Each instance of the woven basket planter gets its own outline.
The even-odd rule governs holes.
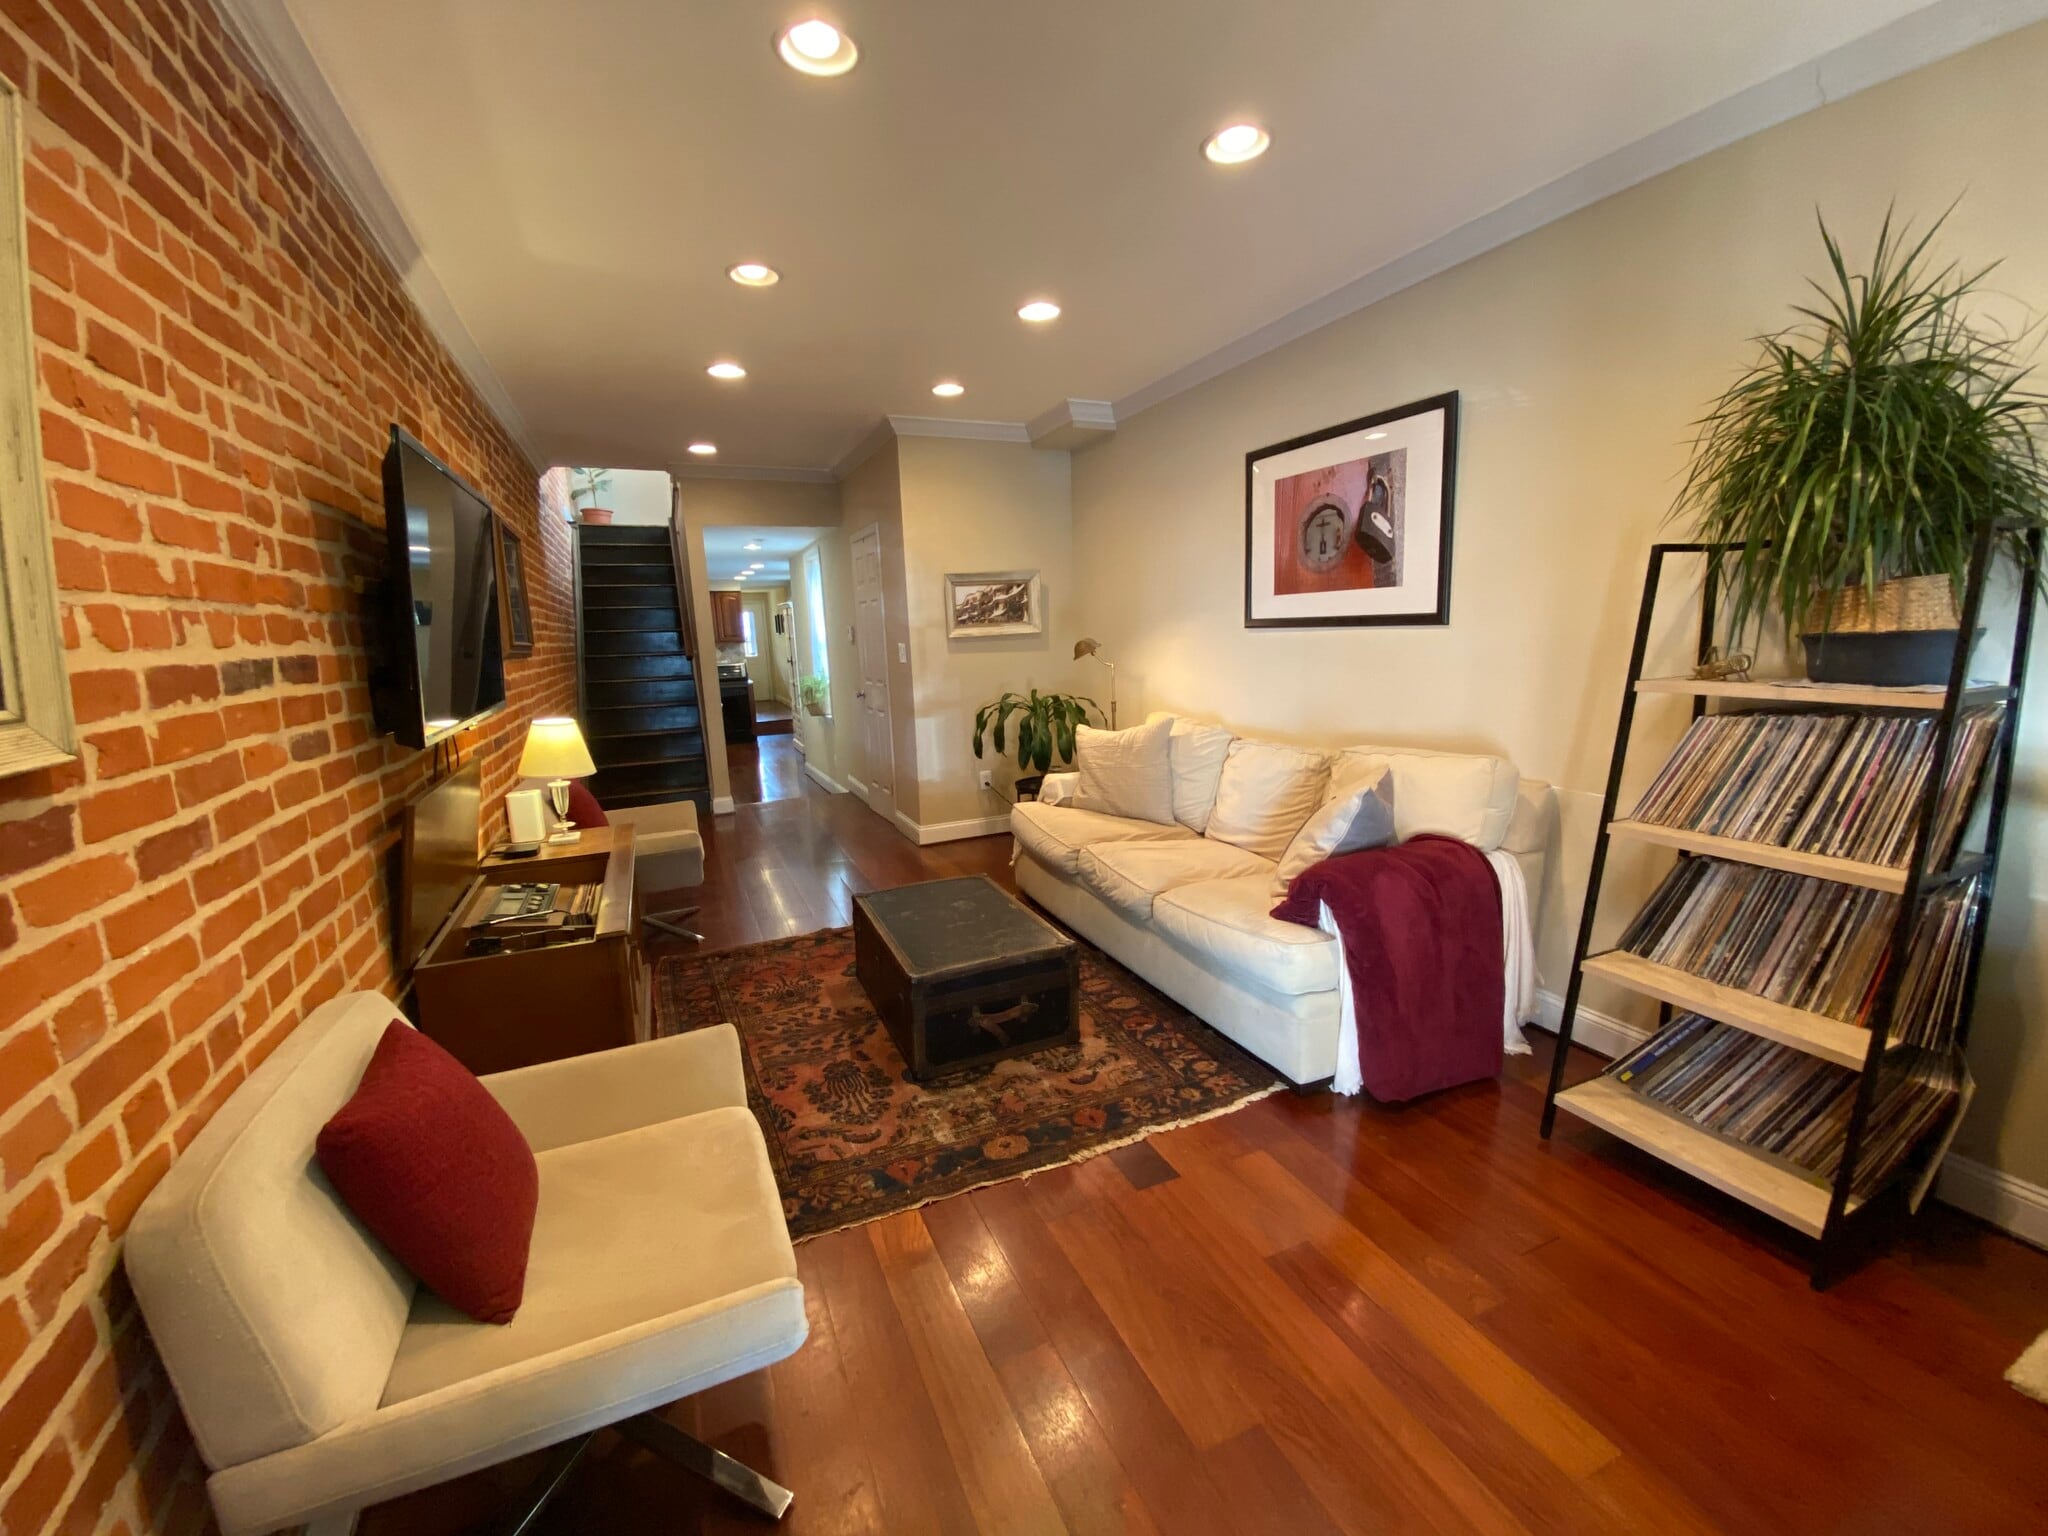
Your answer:
[[[1811,604],[1803,627],[1808,677],[1815,682],[1901,686],[1946,682],[1961,621],[1950,578],[1937,574],[1881,581],[1873,587],[1851,586]]]

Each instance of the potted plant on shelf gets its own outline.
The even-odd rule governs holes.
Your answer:
[[[1075,757],[1076,729],[1083,724],[1100,724],[1102,709],[1091,698],[1057,693],[1040,693],[1033,687],[1026,696],[1007,691],[996,700],[980,708],[975,718],[973,749],[977,758],[982,758],[986,739],[998,754],[1007,751],[1006,738],[1014,723],[1015,759],[1020,770],[1031,770],[1015,782],[1018,800],[1035,797],[1046,773],[1057,763],[1071,763]]]
[[[612,511],[598,506],[597,501],[610,484],[610,470],[598,468],[577,468],[572,475],[582,477],[582,483],[577,485],[572,482],[572,508],[579,496],[588,495],[590,504],[577,510],[577,521],[585,525],[600,526],[612,524],[614,515]]]
[[[827,685],[825,679],[815,674],[808,674],[798,680],[797,687],[800,702],[810,716],[823,718],[827,711]]]
[[[2019,338],[1994,333],[1968,314],[1991,267],[1970,271],[1931,260],[1928,246],[1947,215],[1916,239],[1887,215],[1866,273],[1852,274],[1824,219],[1820,229],[1832,273],[1793,328],[1760,340],[1761,355],[1703,418],[1692,464],[1676,505],[1704,542],[1737,546],[1724,561],[1730,634],[1738,641],[1773,608],[1803,635],[1808,675],[1813,681],[1878,684],[1939,683],[1947,679],[1960,625],[1960,598],[1976,538],[1988,521],[2040,525],[2048,508],[2048,469],[2037,434],[2048,424],[2048,398],[2027,389]],[[2006,530],[1997,544],[2018,559],[2026,558],[2021,533]]]

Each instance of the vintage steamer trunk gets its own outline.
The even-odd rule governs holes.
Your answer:
[[[1078,947],[983,875],[927,882],[852,898],[857,975],[916,1081],[1078,1039]]]

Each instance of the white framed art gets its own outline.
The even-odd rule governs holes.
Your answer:
[[[1042,633],[1044,625],[1042,587],[1038,570],[947,574],[945,579],[948,638],[978,638]]]

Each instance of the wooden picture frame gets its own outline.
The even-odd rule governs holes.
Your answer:
[[[1459,395],[1453,390],[1246,453],[1245,468],[1245,628],[1447,625],[1449,613]]]
[[[25,247],[19,98],[15,91],[0,79],[0,778],[73,760],[77,747],[50,532],[45,503]]]
[[[1042,581],[1037,570],[966,573],[949,573],[944,577],[948,639],[968,639],[1042,634],[1044,625]]]
[[[500,629],[504,654],[514,659],[528,657],[535,647],[530,598],[527,590],[523,543],[503,515],[494,513]]]

